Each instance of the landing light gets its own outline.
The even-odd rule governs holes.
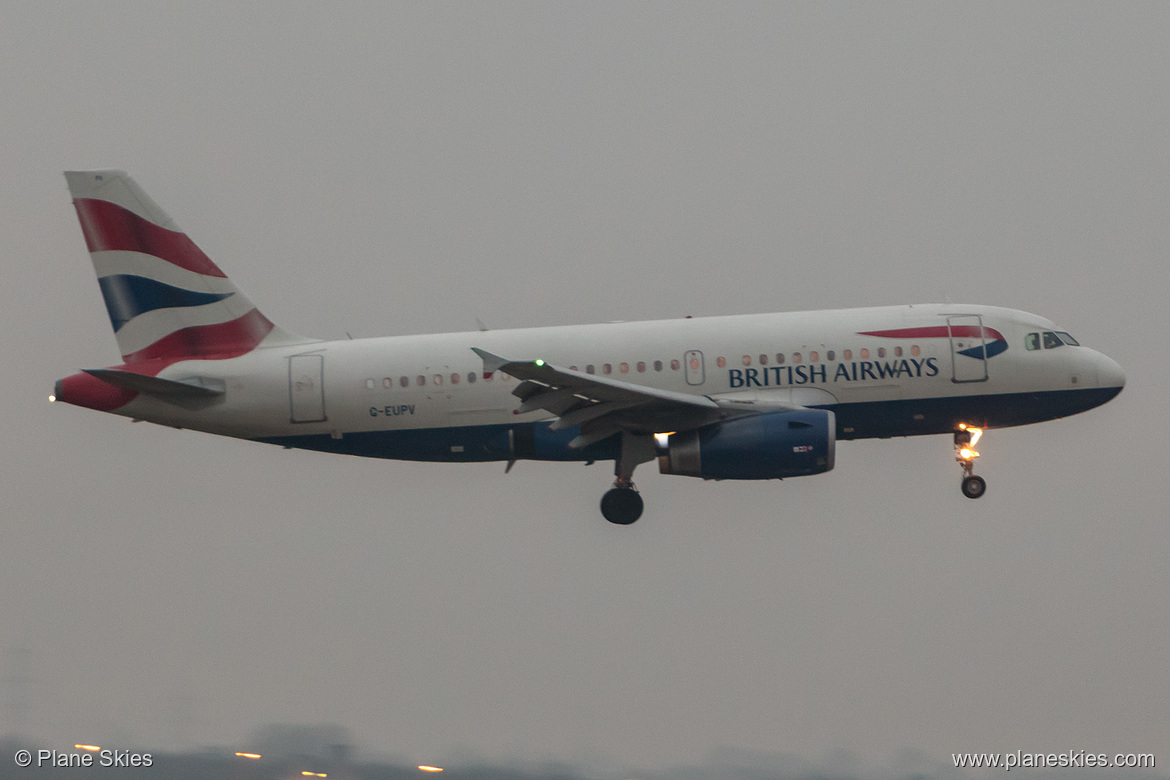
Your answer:
[[[663,447],[668,446],[669,437],[674,433],[672,432],[667,433],[657,433],[653,435],[658,446]]]
[[[100,746],[92,745],[80,744],[76,744],[73,746],[77,749],[89,751],[93,752],[101,750]]]
[[[418,765],[418,770],[426,772],[440,772],[444,771],[443,768],[431,766],[423,765]]]
[[[234,754],[238,757],[242,757],[250,759],[260,759],[262,755],[254,753],[237,752]]]
[[[55,402],[56,400],[56,396],[54,395],[50,395],[49,398],[50,403]]]
[[[968,448],[962,448],[959,453],[962,458],[968,460],[979,457],[979,453],[975,451]]]

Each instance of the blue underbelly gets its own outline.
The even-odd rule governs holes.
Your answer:
[[[618,454],[619,441],[617,436],[578,450],[570,449],[567,444],[580,433],[576,427],[554,431],[549,422],[345,433],[339,438],[324,434],[265,437],[258,441],[294,448],[366,457],[437,462],[472,462],[522,460],[574,461],[613,460]],[[836,414],[837,437],[842,440],[951,433],[961,423],[990,428],[1018,426],[1072,415],[1105,403],[1120,392],[1120,388],[1087,388],[1074,390],[922,399],[906,399],[825,406]]]

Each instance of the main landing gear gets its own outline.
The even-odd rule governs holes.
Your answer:
[[[605,493],[601,501],[601,511],[607,521],[620,525],[630,525],[639,519],[643,511],[644,503],[632,480],[632,474],[638,464],[652,460],[656,456],[653,440],[649,435],[621,432],[621,451],[615,463],[615,481],[611,490]]]
[[[981,477],[973,473],[974,461],[981,454],[973,449],[982,434],[982,429],[960,423],[959,430],[954,433],[954,441],[956,452],[956,460],[962,468],[964,475],[961,482],[961,490],[964,496],[971,499],[976,499],[982,497],[986,491],[986,481]]]
[[[620,525],[630,525],[640,518],[644,507],[644,502],[632,481],[618,479],[611,490],[605,493],[601,501],[601,511],[606,520],[612,523]]]

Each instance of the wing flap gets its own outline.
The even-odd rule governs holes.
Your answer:
[[[550,426],[554,430],[558,430],[587,423],[618,411],[620,411],[642,405],[646,401],[610,401],[593,403],[563,414]]]

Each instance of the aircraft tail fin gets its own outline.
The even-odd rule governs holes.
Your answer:
[[[66,178],[119,348],[126,365],[156,359],[220,359],[242,355],[260,346],[303,343],[313,341],[281,329],[268,319],[123,170],[65,172]]]

